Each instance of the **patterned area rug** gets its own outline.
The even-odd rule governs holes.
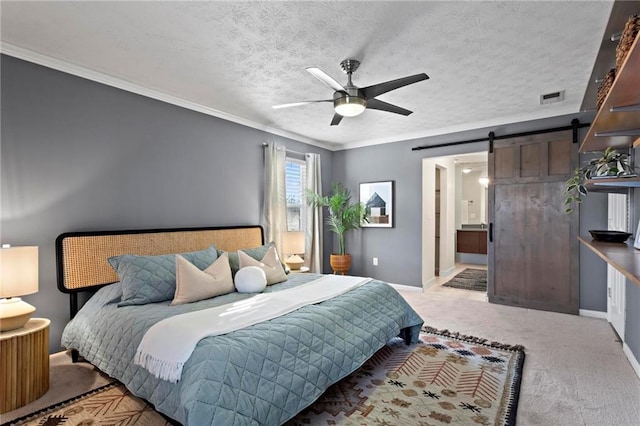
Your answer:
[[[384,347],[358,370],[330,388],[315,403],[292,420],[288,425],[423,425],[455,424],[460,425],[514,425],[524,360],[524,348],[520,346],[510,346],[480,339],[425,327],[421,336],[421,344],[408,346],[398,339]]]
[[[407,346],[401,339],[394,339],[379,351],[357,371],[328,389],[315,403],[288,422],[287,426],[302,425],[379,425],[383,426],[456,424],[461,425],[514,425],[525,353],[523,346],[511,346],[425,327],[419,344]],[[171,424],[142,400],[130,395],[123,385],[115,383],[17,420],[6,425],[75,426],[102,425],[167,425]]]
[[[2,426],[16,425],[45,426],[104,426],[108,425],[113,426],[117,425],[128,426],[168,426],[172,424],[144,401],[130,394],[124,386],[117,381],[76,397],[7,423],[3,423]]]
[[[441,286],[469,290],[487,292],[487,271],[478,269],[464,269],[450,280],[443,284]]]

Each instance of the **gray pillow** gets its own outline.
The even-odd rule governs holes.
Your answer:
[[[176,265],[175,254],[153,256],[137,255],[122,255],[109,258],[108,261],[117,273],[122,287],[122,297],[117,306],[141,305],[174,299],[176,287]],[[183,257],[203,271],[218,258],[217,249],[213,246],[200,251],[184,253],[180,253]]]

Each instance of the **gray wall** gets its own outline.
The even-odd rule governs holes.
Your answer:
[[[607,266],[595,253],[580,243],[580,275],[581,279],[580,298],[580,309],[607,312]],[[608,195],[603,192],[590,192],[581,204],[579,209],[580,219],[580,235],[589,236],[588,230],[599,229],[608,229],[607,211]],[[580,165],[587,164],[589,160],[598,155],[592,154],[580,154]]]
[[[633,353],[636,360],[640,361],[640,287],[632,282],[627,281],[626,286],[626,307],[625,330],[624,342],[625,342]]]
[[[421,286],[421,205],[422,158],[444,156],[488,150],[488,142],[412,151],[412,147],[460,141],[485,137],[492,131],[499,135],[569,125],[574,115],[452,134],[335,152],[333,165],[335,180],[342,181],[357,196],[360,182],[384,180],[394,180],[396,193],[395,206],[395,228],[366,228],[350,236],[347,243],[354,260],[353,274],[371,276],[398,284]],[[580,287],[589,303],[589,309],[602,310],[600,290],[590,283]],[[591,226],[598,221],[599,214],[586,214],[581,226]],[[594,203],[599,208],[603,194],[595,194],[596,196],[587,200],[585,206]],[[372,256],[379,257],[379,266],[372,266]],[[583,115],[579,117],[582,122],[588,122],[591,117]],[[586,277],[592,276],[594,271],[590,270]],[[580,138],[587,130],[582,129]],[[606,208],[605,204],[605,221],[606,225]]]
[[[625,333],[624,340],[633,353],[637,361],[640,362],[640,287],[627,279],[625,296],[626,304],[625,327]],[[631,202],[631,214],[629,218],[630,223],[629,232],[633,232],[635,237],[640,230],[637,225],[640,219],[640,189],[634,189]],[[636,166],[640,166],[640,150],[635,149],[634,162]]]
[[[325,193],[331,182],[344,182],[357,199],[359,182],[395,180],[395,228],[368,228],[348,235],[347,247],[354,257],[352,273],[371,276],[394,283],[419,286],[421,279],[421,179],[423,158],[486,150],[486,143],[411,152],[411,147],[484,137],[491,130],[501,134],[567,125],[574,116],[569,116],[343,151],[334,153],[55,71],[2,55],[1,68],[1,206],[0,241],[17,245],[38,245],[40,249],[40,292],[24,298],[38,308],[36,315],[52,319],[50,351],[58,351],[61,332],[68,319],[68,298],[56,288],[54,241],[58,234],[69,231],[247,224],[261,223],[263,141],[278,141],[292,150],[322,153]],[[604,263],[581,247],[580,309],[606,311],[606,269]],[[640,289],[630,283],[627,287],[627,340],[636,357],[640,359]],[[589,229],[606,227],[606,195],[590,193],[581,210],[581,235]],[[325,233],[325,255],[327,259],[335,242],[331,234]],[[379,258],[379,266],[374,267],[370,259],[375,256]]]
[[[69,317],[68,297],[57,290],[54,241],[60,233],[71,231],[258,224],[262,222],[263,174],[263,141],[278,141],[293,150],[322,153],[324,187],[330,186],[332,152],[317,148],[66,74],[2,55],[1,70],[2,143],[1,148],[1,242],[16,245],[38,245],[40,252],[40,292],[23,298],[37,308],[36,316],[51,319],[50,350],[59,351],[61,332]]]
[[[422,158],[435,157],[487,150],[488,144],[484,143],[411,151],[412,147],[473,139],[486,137],[489,131],[494,131],[497,135],[570,125],[571,119],[578,117],[582,123],[589,122],[593,117],[588,113],[528,122],[401,142],[335,152],[333,164],[335,180],[343,182],[358,198],[359,182],[386,180],[395,180],[395,228],[366,228],[348,236],[347,246],[353,257],[353,267],[351,271],[354,275],[370,276],[393,283],[415,286],[421,286],[421,201]],[[607,312],[606,288],[606,263],[584,246],[580,245],[580,309]],[[607,229],[607,194],[591,192],[580,207],[580,235],[588,235],[588,229]],[[627,310],[625,339],[635,355],[636,359],[640,359],[640,288],[631,283],[627,283]],[[640,209],[640,194],[637,195],[635,208],[636,216],[631,219],[633,232],[636,226]],[[591,155],[580,155],[581,164],[587,162]],[[372,266],[372,256],[379,257],[379,266]],[[579,142],[584,136],[587,129],[579,131]]]

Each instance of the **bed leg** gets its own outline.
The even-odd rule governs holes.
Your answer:
[[[401,328],[399,336],[403,339],[406,345],[410,345],[411,343],[411,336],[410,329],[411,328],[407,327],[402,329]]]

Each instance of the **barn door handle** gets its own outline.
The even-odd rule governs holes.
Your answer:
[[[493,243],[493,223],[490,223],[489,226],[489,242]]]

